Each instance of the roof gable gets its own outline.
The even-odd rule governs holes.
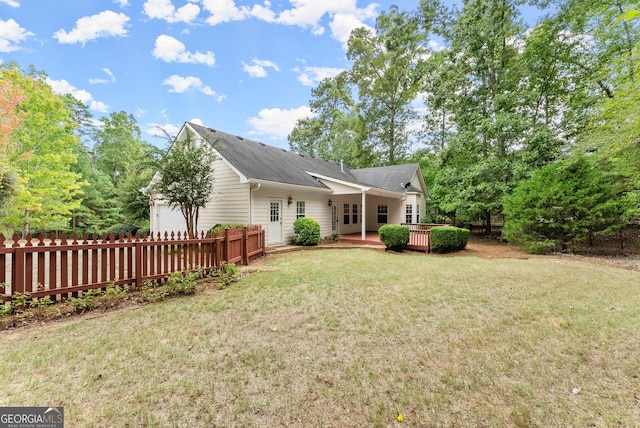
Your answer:
[[[323,189],[329,188],[322,181],[313,176],[332,179],[339,182],[352,183],[357,187],[372,187],[401,194],[406,192],[414,175],[419,168],[418,164],[399,165],[384,167],[354,169],[316,157],[300,154],[233,135],[192,123],[186,122],[188,126],[200,135],[206,141],[212,144],[225,160],[247,179],[265,181]],[[413,191],[422,191],[412,187]]]

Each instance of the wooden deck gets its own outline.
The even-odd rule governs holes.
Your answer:
[[[417,227],[413,227],[416,225],[408,225],[410,228],[410,239],[407,247],[409,250],[429,252],[430,250],[430,233],[427,228]],[[340,240],[343,241],[355,244],[384,246],[379,237],[378,232],[367,232],[364,241],[360,233],[340,235]]]
[[[340,241],[349,242],[349,243],[365,245],[377,245],[384,246],[379,237],[378,232],[366,232],[365,240],[363,240],[360,232],[357,233],[340,235]]]

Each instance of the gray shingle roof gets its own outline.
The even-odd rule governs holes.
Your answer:
[[[189,122],[188,125],[201,135],[205,140],[213,144],[225,159],[247,178],[251,179],[318,188],[328,188],[322,182],[315,179],[308,172],[351,183],[368,186],[400,193],[404,193],[406,189],[400,185],[409,182],[419,165],[415,164],[359,169],[350,168],[346,166],[342,169],[340,164],[315,157],[300,154],[233,135]]]
[[[399,193],[403,193],[406,191],[416,191],[422,193],[422,191],[408,184],[413,176],[419,168],[419,164],[404,164],[402,165],[357,169],[353,169],[352,173],[359,182],[369,184],[375,187]]]

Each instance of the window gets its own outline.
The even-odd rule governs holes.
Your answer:
[[[305,217],[305,201],[297,201],[296,204],[296,219]]]
[[[343,212],[344,214],[343,219],[344,217],[344,224],[347,225],[349,224],[350,218],[350,208],[349,204],[344,204]]]
[[[352,222],[353,224],[357,224],[358,222],[358,206],[357,204],[353,204],[352,207]]]
[[[279,222],[280,220],[280,204],[277,202],[271,202],[270,207],[270,221],[273,222]]]
[[[411,223],[413,222],[413,205],[409,204],[407,206],[406,204],[405,215],[405,222],[410,224]]]
[[[378,205],[377,207],[378,219],[378,223],[381,224],[386,224],[387,222],[387,216],[388,212],[387,205]]]

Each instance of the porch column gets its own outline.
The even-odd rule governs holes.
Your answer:
[[[361,239],[364,240],[366,239],[366,194],[364,190],[361,197],[362,199],[361,217],[362,215],[361,230]]]

